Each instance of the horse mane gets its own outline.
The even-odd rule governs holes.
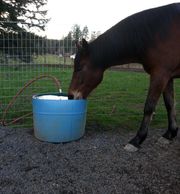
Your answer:
[[[157,38],[163,41],[168,35],[169,27],[176,19],[180,18],[180,3],[175,3],[168,5],[150,9],[137,13],[126,18],[115,25],[89,44],[89,49],[90,57],[95,66],[99,66],[106,67],[118,64],[122,64],[128,62],[142,62],[148,48],[156,46],[156,42]]]

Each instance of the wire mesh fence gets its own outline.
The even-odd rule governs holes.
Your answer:
[[[53,79],[46,77],[34,82],[23,90],[17,97],[16,94],[31,80],[43,75],[48,76],[53,76],[60,80],[61,87],[66,93],[71,79],[73,62],[75,55],[76,49],[74,40],[66,38],[58,40],[48,39],[29,32],[20,31],[20,32],[6,31],[0,30],[0,125],[7,124],[16,127],[32,127],[32,117],[31,113],[32,109],[31,100],[33,94],[52,92],[58,92],[57,86]],[[120,126],[126,128],[137,128],[142,117],[143,107],[147,92],[148,86],[148,75],[138,72],[143,70],[139,64],[129,64],[123,66],[112,68],[105,73],[104,80],[100,86],[93,92],[89,99],[88,114],[87,121],[92,124],[98,124],[100,123],[107,126]],[[165,127],[167,125],[166,118],[166,112],[161,98],[156,115],[156,119],[154,123],[156,127],[164,125]],[[177,104],[176,102],[178,119],[179,121],[180,109],[180,85],[178,80],[175,84]],[[125,71],[118,71],[116,70],[127,70]],[[21,116],[26,115],[26,117]]]
[[[32,33],[23,31],[17,32],[9,31],[5,31],[0,28],[0,86],[1,90],[0,95],[0,117],[1,125],[3,119],[3,124],[15,121],[13,125],[20,126],[18,125],[28,126],[32,124],[32,116],[25,117],[25,119],[18,119],[23,115],[27,115],[31,110],[31,99],[32,95],[36,93],[57,92],[58,90],[52,79],[46,78],[37,81],[32,84],[26,88],[24,88],[24,91],[16,97],[16,95],[22,88],[29,81],[39,76],[44,75],[48,76],[49,75],[57,77],[61,82],[62,88],[67,86],[66,82],[68,82],[66,76],[66,72],[70,73],[71,70],[68,68],[72,67],[75,50],[75,46],[73,41],[65,40],[50,40],[45,37],[42,37]]]

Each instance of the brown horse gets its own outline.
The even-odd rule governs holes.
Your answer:
[[[125,147],[126,150],[131,151],[137,151],[141,144],[145,139],[148,132],[148,127],[160,95],[163,94],[164,100],[168,115],[168,129],[162,139],[169,141],[177,136],[178,129],[176,120],[176,116],[174,104],[174,96],[173,79],[180,77],[180,3],[176,3],[143,11],[133,15],[121,21],[90,43],[87,43],[83,38],[81,45],[78,46],[78,51],[75,58],[74,65],[74,70],[69,90],[69,95],[75,99],[87,98],[89,94],[102,80],[104,71],[111,66],[137,62],[142,64],[145,70],[150,76],[150,85],[144,109],[144,116],[139,129],[136,135]]]

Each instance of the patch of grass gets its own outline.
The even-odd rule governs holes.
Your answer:
[[[104,129],[108,129],[118,127],[136,131],[140,124],[142,117],[145,99],[146,99],[147,91],[149,83],[149,76],[144,73],[110,71],[106,71],[105,73],[103,82],[94,90],[88,99],[88,106],[87,125],[98,125],[103,126]],[[51,67],[32,67],[22,67],[12,71],[12,67],[0,68],[0,86],[1,90],[0,101],[0,119],[2,116],[2,112],[9,101],[24,84],[29,80],[41,74],[50,74],[57,77],[61,82],[62,88],[64,92],[67,92],[72,74],[72,69],[63,69]],[[33,93],[54,92],[58,91],[53,84],[53,83],[46,79],[45,80],[39,81],[25,91],[22,97],[20,97],[12,108],[10,113],[7,115],[9,120],[31,110],[31,97]],[[166,127],[167,123],[166,112],[162,98],[161,98],[157,107],[155,116],[151,126],[155,128],[160,127]],[[180,110],[180,80],[176,79],[175,84],[176,94],[177,104],[176,102],[178,120],[179,120]],[[32,119],[26,119],[26,124],[32,123]]]
[[[139,127],[143,114],[144,105],[146,98],[148,90],[149,82],[149,75],[143,73],[127,72],[107,71],[105,74],[104,79],[100,86],[94,91],[89,100],[89,108],[88,121],[91,122],[96,121],[96,123],[103,125],[108,128],[112,128],[120,126],[120,127],[131,130],[136,129]],[[151,126],[155,128],[162,127],[167,127],[167,119],[166,112],[163,101],[161,96],[158,104],[156,109],[156,113],[152,122]],[[178,102],[180,95],[180,80],[176,80],[175,82],[176,98]],[[180,102],[176,104],[178,119],[180,114]]]
[[[62,64],[71,65],[73,62],[73,60],[68,57],[59,57],[58,55],[48,54],[46,55],[39,55],[36,57],[34,57],[33,62],[33,63],[38,64]]]
[[[57,64],[61,64],[72,65],[73,63],[73,59],[69,58],[71,57],[67,57],[59,56],[54,54],[50,54],[36,55],[38,56],[34,55],[31,56],[27,55],[24,59],[24,60],[17,57],[9,56],[8,58],[6,57],[0,52],[0,64],[10,64],[16,66],[16,69],[19,65],[23,65],[40,64],[50,64],[54,65]],[[29,57],[29,60],[25,59]]]

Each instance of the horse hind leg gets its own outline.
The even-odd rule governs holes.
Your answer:
[[[149,125],[153,115],[153,113],[155,110],[155,108],[161,94],[164,90],[164,87],[165,89],[168,82],[168,79],[160,73],[155,74],[157,75],[152,75],[150,81],[150,85],[148,94],[145,105],[144,112],[143,121],[142,119],[141,125],[136,135],[124,148],[126,150],[130,152],[132,152],[137,151],[140,146],[146,138],[147,137],[148,129]],[[161,75],[163,76],[160,76]]]
[[[174,100],[174,92],[173,79],[169,81],[163,93],[164,102],[167,110],[168,122],[168,129],[162,137],[164,137],[159,139],[161,140],[159,141],[165,142],[163,143],[168,143],[168,140],[173,140],[177,135],[178,130],[176,118],[176,114]],[[162,138],[166,138],[164,139]]]

